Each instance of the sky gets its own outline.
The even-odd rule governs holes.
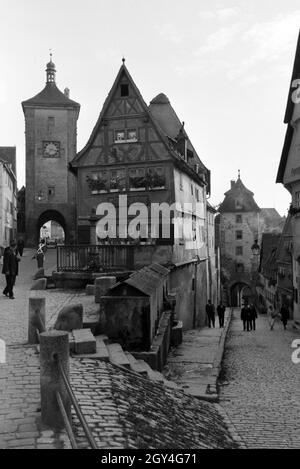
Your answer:
[[[45,68],[51,48],[57,71],[56,80],[59,89],[70,88],[70,97],[81,104],[78,126],[77,151],[86,144],[124,57],[129,71],[147,104],[161,91],[167,95],[180,120],[184,121],[187,133],[203,163],[211,170],[211,204],[219,204],[230,187],[230,180],[236,180],[240,169],[242,182],[254,193],[254,198],[260,207],[275,207],[281,215],[286,215],[291,198],[287,190],[280,184],[275,183],[286,127],[283,121],[300,23],[300,0],[185,0],[87,0],[83,1],[73,0],[0,0],[1,23],[0,34],[0,146],[16,146],[18,187],[25,185],[25,151],[24,118],[20,103],[40,92],[45,84]]]

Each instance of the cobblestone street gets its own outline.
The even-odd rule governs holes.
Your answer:
[[[300,448],[300,365],[293,364],[291,357],[292,350],[291,345],[294,338],[300,338],[300,332],[293,330],[291,324],[285,332],[281,322],[276,323],[273,331],[271,331],[266,316],[261,316],[257,319],[257,331],[243,332],[240,317],[240,311],[237,307],[234,312],[226,342],[221,379],[220,403],[248,448]]]
[[[32,277],[37,270],[36,261],[32,259],[34,251],[26,249],[21,259],[19,273],[14,290],[15,300],[10,300],[1,294],[5,283],[3,274],[1,278],[0,316],[0,338],[6,341],[6,364],[0,364],[0,449],[7,448],[66,448],[69,444],[68,439],[64,433],[55,435],[52,431],[43,429],[40,423],[40,392],[39,359],[34,347],[26,346],[27,338],[29,288],[33,282]],[[46,323],[47,327],[52,323],[58,310],[74,297],[74,293],[47,290],[38,294],[46,297]],[[55,264],[55,250],[48,250],[46,257],[45,269],[51,271]]]

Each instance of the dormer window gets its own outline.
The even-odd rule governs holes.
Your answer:
[[[121,97],[125,97],[129,95],[129,85],[127,84],[122,84],[120,85]]]

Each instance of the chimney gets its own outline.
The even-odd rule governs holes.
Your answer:
[[[233,189],[235,184],[235,181],[233,180],[230,181],[231,185],[231,189]]]
[[[70,96],[70,92],[69,88],[66,87],[64,90],[64,93],[67,98],[71,97]]]

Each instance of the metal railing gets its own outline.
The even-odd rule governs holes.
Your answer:
[[[88,441],[92,449],[98,449],[96,442],[87,423],[78,403],[68,378],[62,365],[59,359],[58,354],[54,354],[53,359],[57,365],[62,379],[66,389],[69,398],[73,406],[79,420],[82,426]],[[67,433],[71,443],[73,449],[78,449],[78,447],[74,433],[71,425],[68,418],[67,413],[65,408],[59,391],[56,391],[56,395],[57,401]]]
[[[127,269],[131,271],[134,267],[134,245],[126,244],[117,244],[113,245],[65,245],[57,246],[57,272],[100,272],[118,269],[123,270]]]

